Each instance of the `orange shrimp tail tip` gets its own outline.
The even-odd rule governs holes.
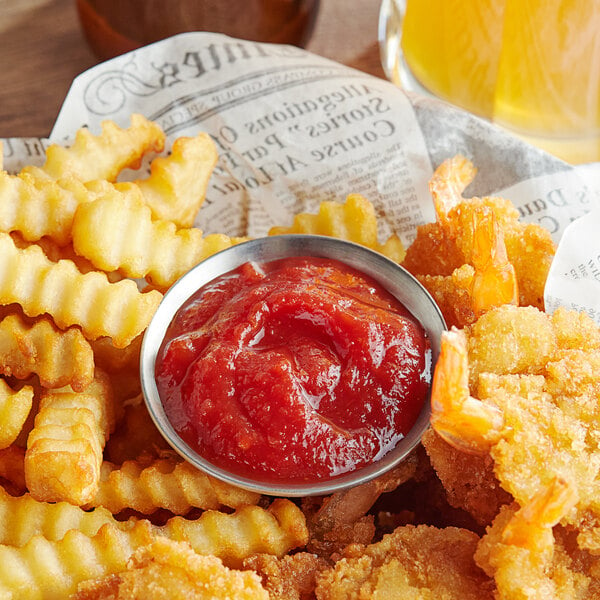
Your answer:
[[[565,480],[556,476],[547,486],[543,488],[525,505],[517,511],[507,525],[502,535],[502,543],[527,548],[534,548],[536,540],[540,539],[544,531],[550,530],[563,519],[578,502],[578,496],[574,487]]]
[[[457,155],[441,163],[435,171],[430,181],[429,187],[433,200],[436,214],[438,221],[444,221],[451,209],[463,200],[462,194],[466,188],[473,180],[477,171],[472,162],[463,156]]]
[[[475,271],[472,290],[472,301],[474,314],[477,318],[492,308],[506,304],[518,305],[519,294],[516,274],[513,265],[508,259],[503,233],[492,211],[486,207],[473,213],[473,243],[471,260]]]
[[[486,405],[479,400],[472,399],[463,406],[460,414],[448,417],[431,416],[431,425],[441,438],[458,450],[464,453],[479,455],[487,454],[492,447],[500,440],[503,422],[503,416],[497,408]]]
[[[484,403],[470,396],[467,339],[464,331],[454,328],[442,335],[440,355],[437,362],[432,383],[431,402],[432,413],[431,424],[435,431],[446,441],[460,451],[479,454],[486,453],[500,438],[503,425],[503,416],[498,408]]]

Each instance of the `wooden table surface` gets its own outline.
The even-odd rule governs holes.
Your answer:
[[[48,136],[65,96],[74,77],[97,62],[80,29],[74,0],[0,0],[0,137]],[[314,32],[306,49],[380,77],[384,76],[380,63],[377,39],[377,24],[380,0],[352,0],[350,9],[348,0],[322,0]]]

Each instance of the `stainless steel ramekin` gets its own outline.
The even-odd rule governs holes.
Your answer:
[[[204,260],[179,279],[166,293],[145,333],[141,349],[140,372],[143,393],[147,407],[156,425],[169,444],[186,460],[209,475],[237,486],[264,494],[289,497],[330,494],[368,481],[381,475],[401,462],[419,442],[429,424],[430,412],[430,399],[428,394],[418,418],[411,430],[391,451],[375,463],[325,481],[293,484],[251,479],[234,474],[206,460],[181,439],[171,424],[164,410],[155,381],[155,365],[158,352],[168,327],[177,311],[197,290],[217,277],[232,270],[249,261],[261,263],[296,256],[313,256],[338,260],[373,278],[402,303],[423,326],[430,340],[432,355],[432,373],[439,354],[441,335],[446,326],[440,310],[424,287],[406,270],[390,259],[361,245],[326,236],[286,234],[255,239],[226,249]]]

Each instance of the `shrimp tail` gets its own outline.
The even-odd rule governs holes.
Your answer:
[[[485,453],[500,437],[503,424],[503,416],[498,408],[469,396],[469,376],[467,339],[464,331],[453,328],[442,335],[441,348],[432,383],[431,404],[432,410],[431,423],[436,432],[449,443],[461,451],[478,454]]]
[[[475,270],[472,287],[472,298],[474,314],[477,318],[492,308],[505,304],[518,305],[519,296],[517,279],[514,267],[508,258],[502,231],[491,209],[483,208],[473,213],[473,244],[471,261]]]
[[[429,188],[433,199],[437,220],[441,222],[445,221],[450,210],[464,200],[462,194],[466,188],[473,180],[476,174],[477,170],[471,161],[461,155],[457,155],[442,162],[435,171],[429,183]]]
[[[513,516],[502,533],[502,540],[504,544],[516,546],[539,552],[549,549],[552,544],[551,531],[578,501],[577,491],[567,481],[559,477],[554,477],[547,486],[543,488],[532,498],[530,502],[521,507]]]

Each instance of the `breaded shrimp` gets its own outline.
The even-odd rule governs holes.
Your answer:
[[[520,223],[518,212],[510,200],[497,197],[463,198],[462,193],[475,176],[476,170],[469,160],[461,156],[456,156],[442,163],[436,170],[430,182],[430,188],[436,212],[436,222],[418,226],[416,238],[410,246],[402,264],[422,282],[440,306],[448,324],[460,327],[471,324],[489,307],[505,303],[511,303],[543,309],[543,290],[555,248],[549,232],[538,225]]]
[[[354,545],[347,548],[342,559],[331,568],[323,572],[317,579],[316,596],[318,600],[360,600],[368,598],[407,598],[417,600],[492,600],[493,583],[475,563],[473,557],[479,539],[476,534],[465,529],[450,527],[442,529],[424,525],[416,526],[397,527],[394,532],[383,537],[382,541],[368,546]]]
[[[577,499],[575,491],[563,480],[555,477],[533,497],[530,502],[520,507],[516,503],[505,506],[480,542],[475,557],[476,562],[490,576],[494,578],[497,586],[497,599],[502,600],[570,600],[597,597],[586,594],[590,589],[591,579],[589,569],[582,569],[582,560],[574,560],[553,530],[556,525],[570,511]]]
[[[473,326],[462,331],[452,331],[445,335],[432,389],[432,427],[462,452],[478,451],[492,459],[495,474],[503,488],[523,507],[557,477],[573,488],[578,499],[573,509],[562,517],[561,523],[577,528],[584,535],[588,549],[600,550],[600,536],[589,533],[600,528],[600,370],[600,334],[592,319],[561,309],[552,317],[533,308],[505,305],[485,313]]]

